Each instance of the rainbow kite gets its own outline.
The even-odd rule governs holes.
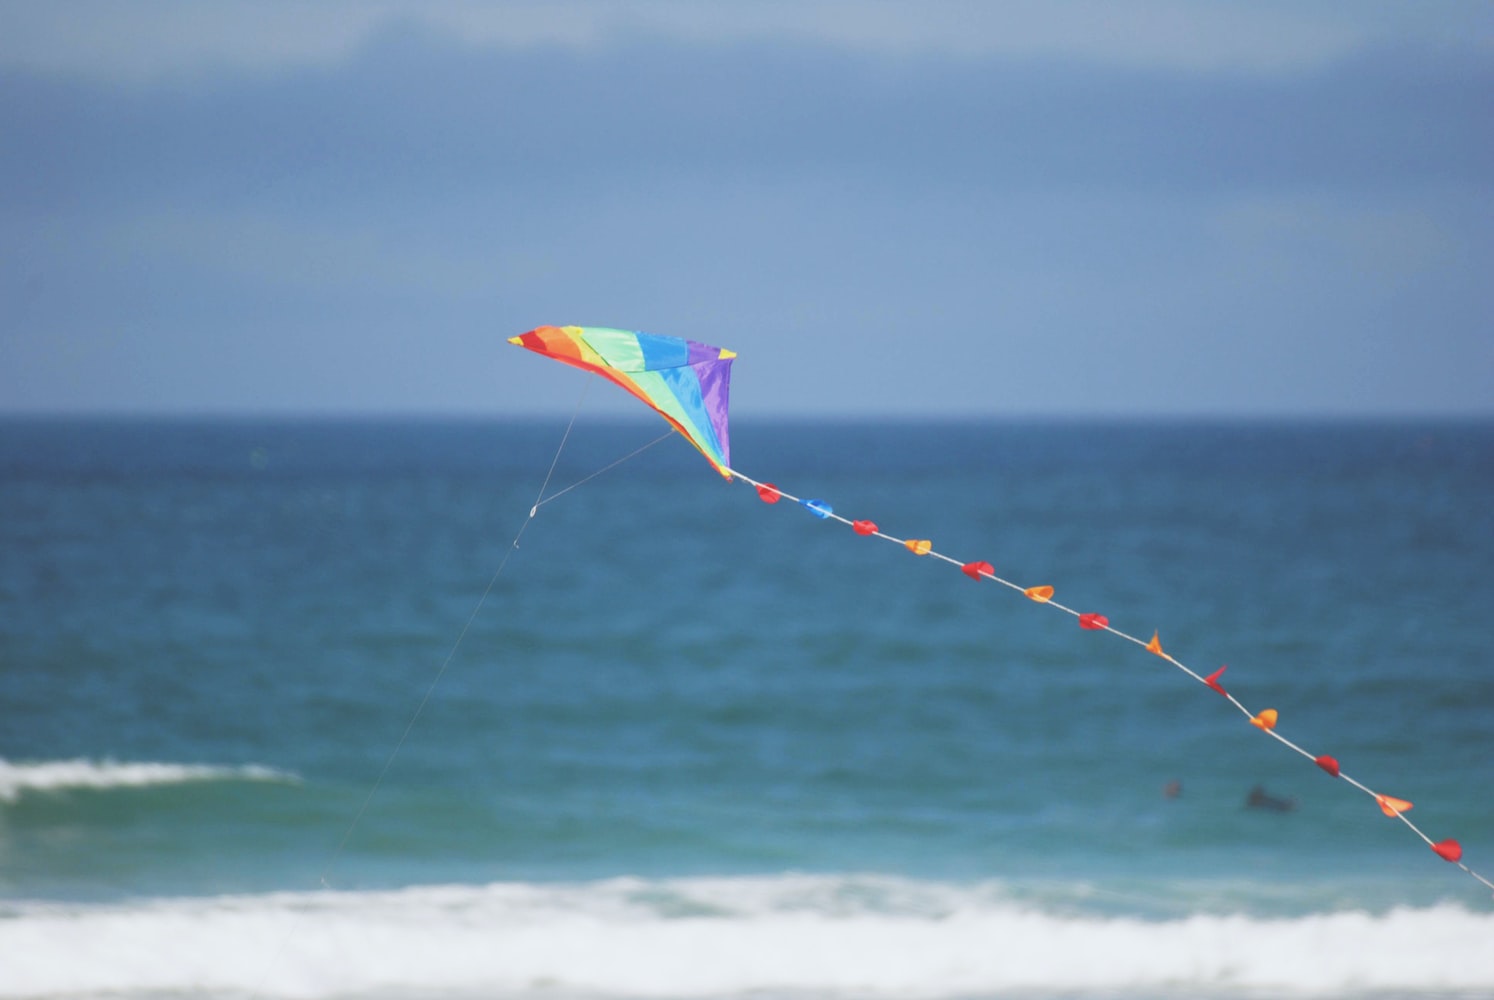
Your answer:
[[[731,480],[727,419],[730,371],[735,352],[684,339],[603,328],[542,326],[508,342],[608,378],[661,414],[674,428],[693,444],[720,474]]]
[[[727,427],[730,368],[734,352],[683,339],[602,328],[545,326],[510,339],[511,343],[602,376],[623,387],[656,411],[692,443],[724,478],[750,483],[764,502],[792,501],[819,518],[849,525],[855,534],[889,540],[918,556],[931,557],[954,565],[973,581],[992,580],[1040,604],[1071,615],[1081,629],[1108,632],[1158,656],[1229,701],[1258,730],[1371,797],[1386,816],[1401,821],[1443,859],[1454,864],[1492,890],[1493,883],[1463,863],[1460,843],[1453,839],[1434,841],[1406,816],[1413,803],[1375,791],[1343,772],[1336,757],[1311,753],[1277,732],[1279,713],[1274,707],[1253,713],[1225,689],[1221,681],[1225,666],[1202,676],[1165,651],[1157,633],[1147,641],[1113,627],[1104,614],[1077,611],[1056,601],[1052,585],[1024,586],[999,577],[990,561],[961,561],[935,551],[930,540],[898,538],[880,531],[874,521],[842,517],[826,501],[795,497],[772,484],[756,480],[730,468]]]

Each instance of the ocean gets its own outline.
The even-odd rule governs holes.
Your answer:
[[[7,419],[0,422],[0,998],[524,998],[1050,998],[1441,998],[1494,996],[1494,897],[1360,791],[1271,739],[1224,699],[1158,656],[1019,593],[724,480],[662,423],[582,417],[568,432],[564,421]],[[746,474],[995,572],[1164,647],[1254,710],[1278,709],[1278,732],[1378,792],[1415,803],[1408,815],[1434,839],[1457,838],[1469,868],[1494,876],[1494,424],[1487,422],[737,422],[731,459]],[[1247,805],[1258,786],[1283,809]]]

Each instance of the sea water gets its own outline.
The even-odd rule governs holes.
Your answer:
[[[1009,589],[723,480],[677,436],[609,469],[664,428],[581,419],[573,429],[549,422],[10,420],[0,424],[0,997],[418,998],[1011,997],[1465,997],[1494,995],[1494,899],[1358,790],[1252,728],[1239,710],[1161,658]],[[1277,708],[1280,733],[1377,791],[1414,802],[1411,817],[1435,839],[1458,838],[1471,868],[1494,876],[1494,503],[1494,425],[1487,423],[740,423],[732,461],[747,474],[971,562],[1149,639],[1202,675],[1228,663],[1222,683],[1251,710]],[[1248,808],[1257,784],[1293,809]]]

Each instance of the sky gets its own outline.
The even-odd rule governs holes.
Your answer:
[[[1494,417],[1494,6],[1486,2],[1034,2],[831,0],[521,0],[514,2],[0,0],[0,413],[506,416],[628,412],[635,402],[505,342],[538,324],[611,326],[687,337],[737,350],[732,402],[737,417]]]

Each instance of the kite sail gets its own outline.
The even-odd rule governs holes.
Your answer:
[[[985,560],[963,561],[936,551],[929,539],[904,539],[882,532],[872,520],[844,517],[823,500],[798,498],[767,482],[759,481],[730,468],[727,429],[728,382],[734,352],[683,339],[601,328],[540,327],[509,342],[606,377],[647,403],[691,442],[724,477],[752,485],[763,502],[773,505],[784,499],[802,507],[817,518],[847,525],[857,536],[882,538],[914,554],[952,564],[973,581],[991,580],[1039,604],[1070,615],[1082,630],[1109,633],[1157,656],[1227,700],[1256,729],[1315,764],[1320,770],[1368,795],[1386,817],[1399,820],[1437,854],[1492,890],[1494,883],[1464,864],[1462,846],[1454,839],[1433,840],[1406,816],[1413,803],[1378,792],[1345,773],[1335,756],[1311,753],[1277,731],[1281,714],[1275,707],[1253,712],[1227,691],[1222,682],[1223,666],[1204,676],[1164,650],[1159,633],[1147,640],[1113,627],[1105,614],[1073,609],[1055,600],[1055,588],[1045,584],[1027,586],[999,577],[993,564]]]
[[[729,379],[734,352],[694,341],[607,328],[542,326],[522,335],[510,338],[509,342],[570,365],[599,374],[625,389],[656,411],[699,450],[717,471],[730,480],[728,427]]]

